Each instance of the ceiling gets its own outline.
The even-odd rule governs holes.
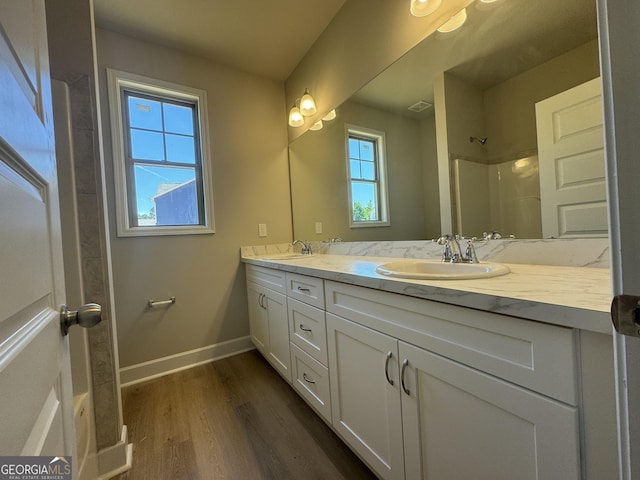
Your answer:
[[[216,61],[242,70],[272,79],[285,81],[342,6],[346,0],[117,0],[94,0],[96,22],[97,26],[137,38],[168,46]]]

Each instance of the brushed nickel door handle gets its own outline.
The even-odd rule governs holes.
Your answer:
[[[406,387],[405,382],[405,371],[408,366],[409,362],[410,361],[406,358],[405,358],[402,363],[401,376],[401,385],[404,392],[408,395],[410,395],[410,390]]]
[[[388,369],[390,361],[392,357],[392,353],[393,352],[389,351],[386,356],[385,365],[385,375],[386,379],[390,385],[394,386],[394,381],[389,377],[389,373]]]

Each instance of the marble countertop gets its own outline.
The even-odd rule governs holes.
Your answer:
[[[362,256],[315,254],[307,258],[280,260],[269,260],[262,256],[243,256],[242,261],[246,263],[390,292],[542,322],[608,334],[613,332],[610,318],[611,288],[609,269],[599,268],[514,264],[508,264],[512,273],[499,277],[470,280],[416,280],[386,277],[375,272],[375,268],[382,263],[399,260],[398,258]]]

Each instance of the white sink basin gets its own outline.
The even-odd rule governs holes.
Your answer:
[[[262,257],[263,260],[271,260],[275,261],[296,259],[309,258],[313,256],[313,254],[290,253],[284,253],[282,254],[276,254]]]
[[[490,263],[478,263],[474,264],[460,263],[448,263],[431,260],[401,260],[403,261],[391,262],[379,265],[376,269],[377,273],[388,276],[401,278],[414,279],[455,280],[473,279],[493,277],[504,275],[510,273],[510,268],[502,264]]]

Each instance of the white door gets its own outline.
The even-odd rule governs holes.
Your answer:
[[[263,289],[254,282],[248,281],[247,286],[250,333],[251,340],[258,350],[266,357],[269,351],[269,331],[268,318],[264,301],[264,296]]]
[[[398,355],[397,340],[381,333],[331,314],[326,314],[332,417],[333,426],[346,442],[364,459],[380,478],[387,480],[405,479],[404,462]]]
[[[604,108],[607,177],[609,208],[613,290],[614,294],[640,295],[640,255],[638,249],[640,234],[640,57],[637,52],[640,41],[640,3],[636,0],[598,0],[598,9]],[[614,338],[618,411],[620,478],[627,480],[640,478],[640,374],[640,339],[616,334]]]
[[[536,116],[543,238],[574,237],[603,237],[607,235],[607,213],[603,134],[602,128],[603,120],[600,77],[541,101],[536,104]]]
[[[268,359],[277,371],[290,383],[292,382],[291,371],[290,349],[289,336],[289,325],[287,313],[287,299],[285,295],[268,289],[264,289],[264,296],[263,303],[266,307],[268,328],[269,348]]]
[[[75,455],[68,341],[61,335],[59,307],[65,301],[51,101],[44,4],[42,0],[0,0],[0,349],[0,454],[5,455]]]
[[[472,479],[477,480],[516,479],[575,480],[579,478],[580,453],[579,448],[578,409],[409,344],[399,342],[399,358],[408,360],[406,370],[402,376],[402,416],[404,436],[406,478],[412,480],[427,479],[431,480]]]

